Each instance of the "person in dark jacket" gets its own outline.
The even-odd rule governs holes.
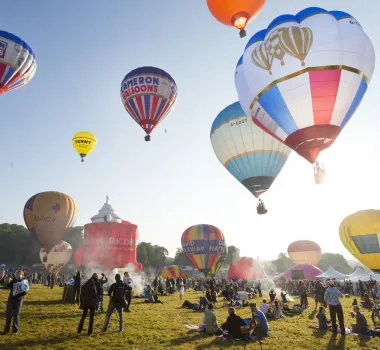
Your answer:
[[[29,289],[28,280],[24,279],[24,275],[23,271],[17,271],[13,280],[9,283],[8,287],[10,291],[6,308],[6,323],[4,329],[4,334],[9,333],[12,319],[13,317],[13,322],[12,329],[13,333],[17,334],[19,330],[20,318],[21,311],[24,297],[27,293]]]
[[[101,299],[99,305],[99,310],[102,312],[104,312],[103,304],[104,298],[104,283],[105,285],[108,281],[108,278],[102,273],[100,280],[99,280],[101,288]]]
[[[236,312],[234,308],[230,307],[228,310],[229,317],[228,315],[226,322],[221,326],[224,331],[227,331],[229,336],[235,338],[241,338],[242,336],[241,330],[240,327],[242,319],[237,315],[236,316]]]
[[[115,280],[116,282],[112,284],[108,292],[108,294],[111,298],[106,317],[105,323],[103,328],[103,332],[107,331],[110,321],[112,315],[115,309],[117,310],[119,317],[119,330],[121,333],[124,329],[123,326],[123,309],[125,306],[126,302],[124,298],[125,294],[126,286],[121,279],[120,274],[115,274]]]
[[[79,271],[77,271],[76,275],[73,277],[74,281],[74,289],[73,300],[73,304],[78,303],[79,303],[80,292],[81,286],[81,278],[82,280],[81,272]]]
[[[81,297],[80,308],[83,312],[81,319],[79,323],[77,333],[80,334],[83,330],[84,323],[89,310],[90,312],[90,317],[88,331],[88,335],[91,336],[93,331],[93,327],[95,311],[98,307],[101,297],[101,287],[98,274],[94,273],[90,279],[83,285],[81,293]]]

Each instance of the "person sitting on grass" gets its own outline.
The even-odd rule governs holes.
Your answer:
[[[275,300],[274,303],[273,312],[273,316],[275,319],[284,318],[285,318],[285,316],[282,312],[282,310],[281,306],[277,300]]]
[[[145,301],[144,299],[144,303],[163,303],[162,301],[158,299],[158,296],[154,294],[153,290],[150,290],[148,297]]]
[[[276,297],[276,291],[275,293],[274,289],[271,289],[269,293],[270,301],[270,303],[273,303]]]
[[[283,291],[281,291],[282,304],[283,303],[287,303],[287,298],[286,300],[287,293]]]
[[[353,332],[361,334],[368,334],[370,331],[367,321],[365,317],[360,311],[359,307],[357,305],[353,306],[353,312],[351,312],[351,316],[356,318],[356,322],[355,324],[351,324],[352,330]]]
[[[244,335],[242,335],[240,327],[242,320],[236,313],[235,309],[231,307],[229,309],[228,307],[228,312],[229,316],[227,318],[226,322],[222,325],[222,329],[228,333],[228,337],[235,338],[240,338]]]
[[[212,303],[209,303],[206,310],[204,314],[204,318],[205,330],[207,334],[219,336],[223,334],[223,330],[222,329],[218,327],[217,320],[216,316],[213,310],[214,306]]]
[[[255,319],[255,327],[253,332],[250,337],[254,340],[258,337],[261,339],[265,337],[269,336],[269,326],[265,315],[262,311],[258,310],[255,303],[251,303],[250,306],[252,314],[252,315]]]
[[[200,297],[200,302],[199,302],[201,309],[201,311],[205,311],[207,306],[209,303],[209,302],[208,298],[207,298],[203,296]]]
[[[322,307],[319,307],[319,311],[316,317],[318,320],[319,325],[318,329],[322,331],[327,331],[330,327],[331,329],[331,325],[328,325],[332,322],[330,321],[328,321],[326,315],[325,311],[326,311],[324,307],[320,306]]]
[[[270,305],[268,304],[267,303],[265,299],[264,299],[261,305],[260,306],[260,310],[263,314],[264,313],[265,316],[268,316]]]
[[[364,295],[364,300],[365,301],[361,302],[361,306],[368,309],[372,309],[373,305],[372,301],[370,299],[368,294],[366,292]]]
[[[358,305],[357,299],[355,297],[352,303],[352,306]]]

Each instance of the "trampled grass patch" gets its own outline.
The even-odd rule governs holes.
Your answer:
[[[183,324],[200,324],[202,317],[202,313],[180,308],[182,304],[178,294],[160,298],[165,304],[144,304],[142,299],[133,299],[130,313],[125,313],[125,333],[118,333],[118,322],[115,314],[112,319],[109,330],[106,334],[100,332],[105,318],[105,313],[97,313],[95,317],[94,337],[88,338],[85,332],[81,335],[76,334],[77,328],[81,313],[77,306],[61,303],[63,289],[57,287],[53,290],[39,285],[33,285],[25,300],[21,318],[21,329],[18,335],[0,335],[0,349],[90,349],[95,350],[115,348],[142,349],[243,349],[245,344],[240,341],[225,341],[187,330]],[[263,340],[263,349],[279,350],[310,349],[320,350],[325,349],[380,349],[380,338],[367,340],[352,336],[347,336],[343,339],[340,335],[334,336],[330,333],[320,334],[307,327],[311,324],[318,324],[313,311],[314,301],[309,297],[311,309],[304,311],[301,315],[278,320],[270,320],[271,337]],[[4,326],[5,304],[9,291],[0,289],[0,305],[1,321],[0,328]],[[346,326],[355,321],[350,316],[352,298],[343,298]],[[227,308],[222,307],[223,302],[219,302],[215,310],[219,324],[223,323],[227,316]],[[202,293],[189,292],[185,294],[185,299],[196,302]],[[250,308],[240,308],[237,313],[243,317],[250,317]],[[247,349],[259,349],[259,344],[255,342],[247,343]],[[364,312],[371,327],[370,311]],[[104,298],[108,306],[108,297]],[[255,302],[260,303],[258,297]],[[86,320],[85,329],[88,324]]]

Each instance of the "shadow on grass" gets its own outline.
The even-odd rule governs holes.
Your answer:
[[[207,337],[209,337],[210,338],[214,336],[210,336],[205,333],[201,333],[197,332],[197,334],[195,334],[191,332],[187,333],[192,335],[190,335],[174,339],[171,340],[170,343],[177,346],[201,339]]]
[[[23,320],[24,318],[25,320],[32,319],[53,319],[72,318],[80,318],[80,314],[76,313],[66,314],[59,313],[47,314],[40,313],[36,312],[38,313],[22,313]]]
[[[308,317],[310,320],[314,319],[317,313],[317,310],[313,310],[309,315]]]
[[[62,301],[62,300],[25,300],[23,304],[23,305],[28,306],[39,306],[37,305],[46,306],[61,304],[64,305]]]
[[[3,344],[1,345],[1,349],[17,349],[20,347],[25,346],[29,347],[38,346],[50,345],[48,346],[55,345],[63,343],[68,340],[72,340],[79,337],[78,335],[56,335],[56,336],[48,338],[41,339],[27,340],[21,340],[17,342],[13,342],[7,345]]]
[[[332,334],[326,349],[337,349],[344,350],[345,348],[345,336],[343,336],[339,335],[339,341],[337,334]]]
[[[249,344],[257,344],[258,348],[260,348],[260,344],[256,341],[249,341],[233,339],[224,340],[217,338],[213,338],[215,339],[211,342],[207,344],[201,344],[197,346],[196,347],[197,350],[201,350],[210,348],[214,347],[221,348],[226,348],[235,347],[233,348],[241,347],[242,349],[249,346]],[[263,345],[265,344],[265,340],[261,340],[261,341]]]

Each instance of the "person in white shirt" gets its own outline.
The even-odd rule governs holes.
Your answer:
[[[133,286],[133,280],[130,276],[128,272],[125,272],[124,275],[123,282],[126,288],[125,297],[127,304],[124,310],[126,312],[130,312],[129,308],[131,303]]]
[[[262,304],[260,306],[260,311],[262,311],[266,316],[268,315],[269,307],[271,307],[267,304],[265,299],[264,299]]]

